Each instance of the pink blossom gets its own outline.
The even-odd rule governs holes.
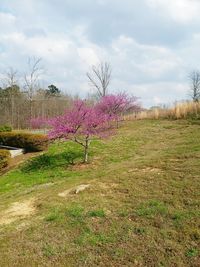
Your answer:
[[[99,137],[103,136],[106,130],[108,130],[109,126],[108,122],[111,118],[106,114],[102,113],[98,108],[86,105],[85,101],[75,101],[71,109],[67,111],[64,115],[49,120],[49,124],[52,128],[49,133],[49,139],[68,139],[73,141],[83,146],[85,152],[84,161],[87,162],[88,158],[88,150],[90,142],[93,136],[99,136]]]
[[[108,115],[113,119],[118,120],[121,115],[128,112],[133,112],[139,109],[140,107],[139,103],[137,102],[137,98],[135,97],[130,97],[126,94],[125,93],[121,93],[117,95],[108,95],[102,98],[98,104],[97,105],[97,109],[101,112]]]

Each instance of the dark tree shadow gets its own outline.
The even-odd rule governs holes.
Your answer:
[[[26,163],[21,167],[21,171],[24,172],[28,172],[35,171],[39,169],[45,169],[45,170],[54,168],[59,167],[67,167],[74,164],[76,160],[82,159],[82,155],[83,156],[81,152],[68,151],[61,153],[52,155],[46,154],[41,155],[33,159],[32,159]]]

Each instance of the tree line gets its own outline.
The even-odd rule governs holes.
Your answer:
[[[28,58],[26,73],[21,74],[11,66],[7,71],[1,75],[0,96],[0,125],[9,125],[16,129],[28,128],[30,125],[30,121],[35,118],[40,117],[46,118],[53,117],[60,115],[69,107],[76,97],[67,94],[63,92],[53,84],[51,84],[46,88],[41,88],[41,79],[45,69],[42,66],[42,58]],[[108,92],[108,87],[111,80],[111,68],[110,64],[106,62],[98,65],[91,68],[91,72],[86,74],[90,84],[95,90],[97,98],[105,96]]]

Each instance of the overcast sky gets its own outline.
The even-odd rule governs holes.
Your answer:
[[[171,103],[188,97],[188,73],[194,69],[200,68],[200,0],[75,0],[0,0],[0,72],[11,66],[22,72],[26,69],[27,60],[29,56],[41,57],[46,71],[42,81],[43,85],[54,84],[64,91],[73,94],[77,93],[84,98],[91,91],[85,73],[89,70],[91,65],[103,61],[109,61],[113,70],[110,92],[125,91],[140,97],[143,104],[147,107],[163,103]]]

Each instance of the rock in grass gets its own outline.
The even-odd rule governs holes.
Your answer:
[[[66,190],[58,194],[58,196],[63,197],[65,197],[70,194],[77,194],[81,192],[90,187],[90,184],[83,184],[78,186],[77,186],[73,188]]]
[[[90,187],[90,184],[86,185],[82,184],[84,185],[80,185],[75,188],[75,194],[77,194],[81,192]]]

